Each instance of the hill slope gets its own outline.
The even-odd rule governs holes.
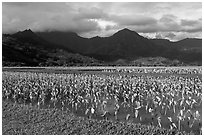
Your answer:
[[[30,30],[27,30],[10,35],[3,35],[3,61],[10,62],[20,62],[25,64],[34,66],[39,65],[52,65],[83,64],[89,64],[100,63],[96,60],[99,60],[115,64],[122,62],[122,64],[128,64],[138,59],[152,57],[161,57],[166,58],[169,60],[177,60],[189,64],[202,64],[202,39],[186,39],[176,42],[172,42],[168,40],[164,39],[148,39],[142,36],[135,32],[125,28],[125,29],[119,31],[109,37],[102,37],[84,38],[79,36],[73,32],[39,32],[35,33]],[[5,41],[7,36],[8,41]]]
[[[26,31],[15,33],[17,34],[11,35],[3,35],[2,46],[2,54],[3,66],[62,66],[79,65],[96,64],[100,62],[98,60],[89,57],[83,56],[73,52],[67,48],[62,47],[62,46],[50,43],[38,36],[30,30],[24,30]]]
[[[89,39],[87,38],[83,38],[79,36],[75,33],[65,32],[48,32],[36,33],[40,36],[50,42],[63,45],[63,46],[81,54],[90,56],[101,60],[110,61],[115,61],[119,59],[134,60],[143,57],[164,57],[170,59],[177,59],[181,61],[187,62],[201,62],[202,58],[201,59],[202,51],[202,39],[188,39],[176,42],[172,42],[168,40],[162,39],[149,39],[145,38],[134,31],[125,28],[125,29],[119,31],[109,37],[94,37]]]

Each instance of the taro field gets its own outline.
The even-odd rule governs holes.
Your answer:
[[[9,102],[16,106],[20,105],[30,109],[33,107],[36,110],[55,110],[59,112],[73,114],[76,119],[85,119],[78,124],[83,128],[87,128],[88,133],[81,133],[79,128],[77,134],[202,134],[202,74],[201,67],[157,68],[144,68],[120,67],[114,68],[104,67],[102,68],[93,68],[89,69],[85,68],[62,68],[20,69],[3,69],[2,76],[2,94],[3,102]],[[103,128],[100,127],[101,132],[94,132],[98,127],[96,126],[101,126],[100,121],[103,124],[107,122],[112,125],[119,126],[115,123],[120,123],[128,129],[122,133],[118,132],[122,129],[111,128],[106,132],[102,132]],[[91,125],[87,127],[87,120],[94,120]],[[3,110],[3,120],[7,115],[5,110]],[[129,133],[130,123],[133,127]],[[14,109],[15,114],[19,109]],[[95,127],[90,129],[90,126],[94,126],[95,123]],[[3,122],[3,132],[5,127]],[[65,134],[72,134],[74,133],[62,133]],[[60,131],[56,134],[61,134]],[[133,128],[135,126],[138,128]]]

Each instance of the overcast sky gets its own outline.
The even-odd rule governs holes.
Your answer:
[[[189,37],[202,38],[202,3],[189,3],[185,2],[181,3],[168,3],[164,2],[160,3],[151,3],[147,2],[141,3],[137,2],[131,3],[84,3],[75,3],[70,3],[3,3],[2,12],[2,27],[3,33],[12,33],[24,30],[29,28],[34,31],[71,31],[75,32],[81,36],[85,37],[102,36],[109,36],[121,29],[128,28],[135,31],[144,36],[151,38],[166,38],[172,40],[178,40]]]

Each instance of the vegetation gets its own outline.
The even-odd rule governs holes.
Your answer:
[[[68,52],[67,50],[61,48],[57,49],[53,48],[52,45],[48,45],[46,44],[50,44],[43,41],[38,41],[37,45],[35,42],[31,41],[28,42],[24,40],[20,40],[9,35],[3,35],[3,40],[2,49],[3,53],[2,54],[3,62],[3,66],[74,66],[79,66],[83,65],[84,66],[88,64],[91,65],[96,65],[102,63],[98,61],[98,60],[78,54],[72,52]]]
[[[162,129],[158,127],[151,126],[147,126],[139,124],[120,122],[116,122],[104,120],[98,120],[90,119],[82,117],[77,117],[71,113],[67,111],[63,111],[58,109],[40,109],[32,106],[15,104],[3,100],[2,105],[2,134],[5,135],[103,135],[145,135],[156,135],[160,134],[164,135],[187,134],[186,132],[179,132],[176,130],[172,130]]]
[[[48,109],[52,111],[59,110],[57,113],[70,112],[77,116],[87,117],[98,120],[109,120],[123,122],[134,123],[135,126],[142,124],[141,126],[146,125],[140,134],[153,134],[152,132],[146,133],[148,127],[155,127],[159,128],[157,134],[163,133],[163,128],[165,128],[165,134],[172,134],[171,130],[175,133],[186,131],[186,133],[201,134],[202,124],[202,81],[200,77],[185,77],[184,74],[197,74],[201,73],[200,69],[194,69],[182,68],[181,70],[169,69],[156,69],[140,68],[140,71],[147,72],[148,75],[140,74],[142,75],[130,75],[114,74],[107,72],[108,75],[100,74],[88,74],[84,73],[72,74],[64,74],[25,72],[3,72],[2,83],[2,96],[4,100],[13,102],[15,105],[22,104],[24,109],[27,105],[35,106],[41,111],[41,109]],[[166,72],[167,74],[176,73],[183,75],[151,75],[154,73],[161,73]],[[105,131],[101,131],[102,134],[109,134],[109,130]],[[94,131],[95,128],[94,123],[90,128]],[[131,130],[134,134],[138,134],[138,131]],[[115,131],[111,134],[117,134]],[[128,133],[125,130],[123,134]],[[80,127],[86,125],[82,124]],[[68,134],[74,134],[69,132]],[[113,129],[118,131],[118,129]]]
[[[141,36],[137,33],[128,29],[124,29],[120,31],[109,37],[103,38],[99,37],[87,38],[83,38],[79,36],[75,33],[65,32],[49,32],[35,33],[30,30],[27,30],[10,35],[3,34],[2,53],[3,62],[3,66],[97,66],[105,65],[124,66],[184,66],[188,65],[201,66],[202,64],[202,39],[186,39],[176,42],[171,42],[167,40],[159,39],[148,39]]]

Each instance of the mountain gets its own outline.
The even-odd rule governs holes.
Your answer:
[[[17,62],[23,60],[26,56],[27,62],[34,62],[34,66],[39,64],[44,65],[64,65],[71,64],[73,65],[78,63],[81,64],[95,64],[93,63],[99,64],[104,61],[109,64],[128,64],[135,61],[140,62],[145,58],[149,63],[149,58],[155,58],[154,62],[163,61],[157,64],[163,64],[163,62],[167,62],[172,65],[171,60],[177,62],[183,62],[189,64],[197,64],[201,65],[202,59],[202,39],[185,39],[180,41],[174,42],[164,39],[148,39],[140,35],[136,32],[125,28],[108,37],[100,37],[98,36],[90,38],[84,38],[73,32],[61,32],[57,31],[49,32],[37,32],[35,33],[30,30],[21,31],[16,33],[12,35],[4,35],[3,40],[3,59],[7,59],[9,61],[13,59]],[[13,56],[9,57],[9,54],[14,54],[14,53],[18,55],[22,58],[17,60]],[[26,61],[22,61],[27,65]]]
[[[176,59],[180,60],[184,62],[190,63],[197,64],[201,65],[202,63],[202,39],[191,38],[187,38],[176,42],[172,42],[168,40],[164,39],[151,39],[151,41],[157,45],[161,45],[166,46],[164,53],[165,53],[164,57],[171,59]]]
[[[159,51],[161,46],[158,46],[153,43],[146,38],[145,38],[141,36],[137,33],[133,31],[126,29],[122,29],[124,30],[121,30],[109,37],[102,38],[97,40],[93,39],[91,39],[92,45],[92,47],[88,54],[95,54],[100,55],[109,56],[109,59],[116,60],[119,58],[121,58],[131,60],[138,57],[143,56],[143,57],[150,56],[160,56],[161,51],[160,53]]]
[[[10,35],[4,35],[3,33],[2,40],[2,58],[3,66],[60,66],[81,65],[88,65],[99,64],[100,62],[95,59],[89,57],[83,56],[73,52],[67,48],[65,48],[61,45],[55,44],[48,42],[42,38],[40,37],[30,30],[25,30],[25,31],[14,33],[16,34]]]
[[[109,37],[94,37],[89,39],[87,38],[83,38],[74,33],[67,32],[45,32],[37,33],[39,36],[45,39],[50,42],[57,44],[60,44],[71,49],[72,50],[81,54],[93,57],[102,60],[109,61],[113,61],[118,59],[121,58],[130,60],[141,56],[161,56],[161,52],[159,51],[163,50],[163,46],[157,45],[156,45],[146,38],[145,38],[141,36],[137,33],[126,28],[122,30],[121,30]]]
[[[51,43],[61,45],[65,48],[67,48],[80,53],[83,53],[84,50],[87,49],[88,44],[88,40],[87,38],[83,38],[77,35],[76,33],[72,32],[66,32],[55,31],[51,32],[37,32],[36,34],[47,41]]]
[[[157,45],[165,45],[170,47],[174,47],[173,46],[178,48],[180,50],[197,50],[199,51],[197,52],[202,51],[202,39],[192,38],[187,38],[179,41],[173,42],[172,42],[166,39],[151,39],[151,41]]]
[[[173,45],[177,46],[178,47],[182,50],[188,51],[191,50],[198,51],[198,52],[202,51],[202,40],[201,39],[191,38],[187,38],[182,40],[181,40],[173,43]]]
[[[130,63],[133,64],[137,66],[180,66],[184,64],[178,60],[170,60],[166,58],[162,57],[147,57],[143,58],[140,58],[135,60]]]
[[[172,60],[177,59],[184,62],[189,62],[196,61],[201,62],[202,48],[202,39],[187,39],[176,42],[172,42],[166,39],[148,39],[140,35],[136,32],[126,28],[121,30],[109,37],[102,37],[84,38],[79,36],[75,33],[71,32],[45,32],[37,33],[39,36],[52,43],[58,44],[63,46],[83,55],[89,56],[101,60],[111,62],[117,61],[119,59],[123,59],[131,61],[135,60],[142,57],[164,57]]]
[[[49,49],[54,49],[58,48],[63,49],[69,52],[73,52],[72,50],[67,47],[62,46],[59,44],[50,42],[45,39],[43,39],[43,38],[39,36],[31,30],[29,28],[28,30],[20,31],[11,35],[11,37],[15,38],[22,42],[27,43],[32,43],[32,45],[36,46],[34,47]]]
[[[38,43],[41,42],[45,42],[45,40],[38,36],[33,32],[29,29],[28,30],[20,31],[12,35],[12,37],[15,37],[19,39],[20,40],[28,42],[34,42]]]
[[[166,39],[149,39],[150,41],[157,45],[165,46],[169,46],[167,47],[172,46],[173,41],[172,43],[170,40]]]

